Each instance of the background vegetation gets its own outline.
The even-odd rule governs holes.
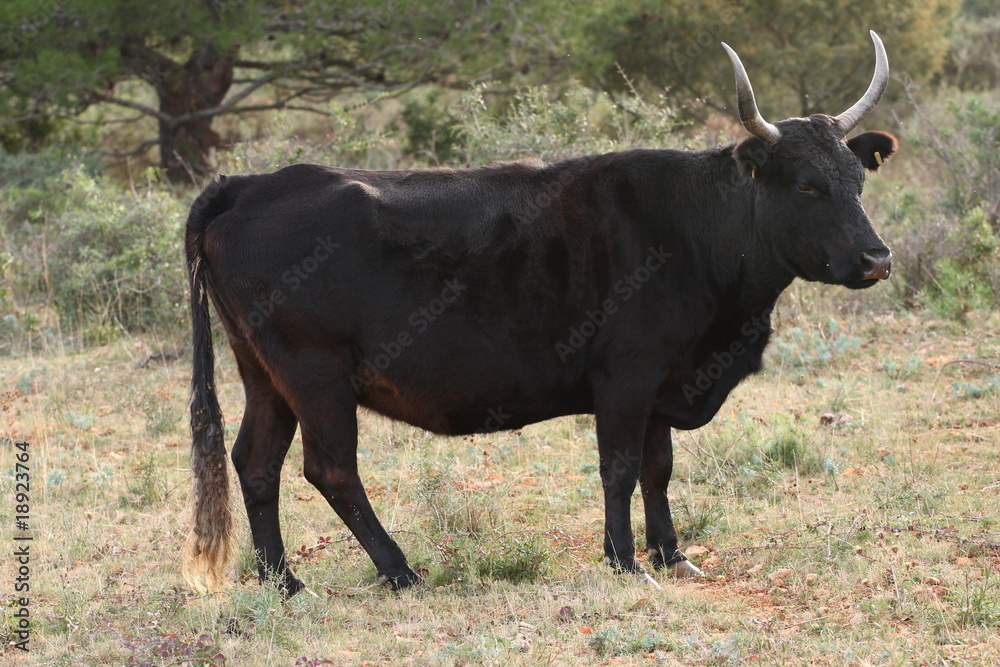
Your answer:
[[[252,0],[8,0],[0,15],[0,436],[31,441],[39,540],[33,663],[196,664],[352,664],[406,661],[421,664],[731,663],[758,659],[792,663],[1000,662],[1000,550],[997,532],[1000,354],[1000,13],[986,0],[649,3],[617,0],[515,2]],[[745,136],[732,111],[732,72],[718,42],[726,41],[743,55],[766,117],[842,111],[865,89],[873,64],[867,28],[877,29],[887,45],[893,77],[887,97],[866,125],[898,134],[901,153],[866,186],[865,204],[895,256],[892,280],[862,294],[798,283],[780,300],[767,374],[740,387],[718,420],[695,433],[678,435],[678,478],[671,495],[684,537],[713,579],[654,590],[613,577],[597,561],[601,511],[592,419],[570,417],[509,434],[444,440],[364,414],[361,459],[372,500],[405,548],[428,572],[428,588],[398,596],[370,587],[376,577],[358,547],[301,476],[301,449],[293,446],[282,487],[283,519],[300,573],[317,594],[283,603],[275,591],[246,583],[211,598],[192,594],[178,576],[188,486],[185,434],[188,335],[181,230],[189,204],[214,173],[263,172],[301,161],[368,168],[476,165],[531,156],[549,159],[637,146],[699,149]],[[232,439],[242,411],[242,394],[229,353],[220,351],[220,389]],[[0,487],[11,504],[13,457],[4,445]],[[246,536],[240,570],[251,562]]]

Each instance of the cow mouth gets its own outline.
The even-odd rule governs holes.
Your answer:
[[[850,289],[865,289],[873,286],[882,280],[878,278],[870,278],[870,279],[847,281],[840,284]]]

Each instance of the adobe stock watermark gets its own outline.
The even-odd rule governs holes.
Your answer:
[[[521,207],[510,212],[515,229],[522,229],[535,223],[548,211],[553,204],[559,201],[567,187],[574,182],[574,173],[569,169],[562,169],[554,180],[548,180],[540,187],[535,189],[528,201]],[[431,243],[415,250],[412,255],[415,260],[424,259],[440,248]]]
[[[563,364],[577,351],[583,348],[590,339],[619,311],[620,303],[629,301],[674,254],[665,251],[661,244],[658,248],[650,247],[645,261],[630,273],[624,276],[613,285],[613,292],[618,296],[605,299],[598,309],[585,311],[585,319],[578,324],[570,327],[569,336],[565,342],[557,342],[554,348]]]
[[[682,392],[689,405],[693,405],[696,398],[703,396],[739,359],[751,351],[752,347],[770,330],[770,314],[774,308],[769,308],[758,315],[743,323],[740,329],[740,339],[731,341],[727,348],[721,351],[717,350],[712,353],[711,360],[698,368],[693,383],[687,383],[683,385]]]
[[[571,169],[563,168],[555,180],[547,181],[532,197],[526,208],[513,214],[513,218],[518,226],[526,226],[534,223],[556,202],[560,199],[564,191],[574,180],[574,174]]]
[[[23,47],[37,36],[63,8],[67,4],[66,0],[42,0],[35,5],[32,11],[28,12],[22,17],[18,27],[7,31],[0,41],[0,45],[9,52],[17,53]]]
[[[259,327],[273,314],[276,308],[284,303],[290,294],[298,290],[319,269],[321,265],[332,257],[334,251],[340,247],[340,243],[332,241],[332,236],[316,237],[314,249],[299,261],[283,272],[280,278],[282,287],[275,287],[263,298],[253,300],[253,310],[240,325],[243,335],[248,334],[250,329]]]
[[[356,372],[349,378],[354,391],[358,393],[375,379],[403,354],[405,350],[439,318],[450,306],[458,301],[461,295],[469,287],[455,278],[443,280],[443,287],[439,296],[413,311],[407,318],[408,327],[403,329],[394,337],[387,341],[380,342],[373,357],[365,357],[361,364],[364,370],[360,374]]]

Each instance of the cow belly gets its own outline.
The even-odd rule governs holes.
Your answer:
[[[385,416],[443,435],[461,435],[513,429],[568,414],[589,413],[593,411],[592,401],[587,395],[554,391],[543,397],[527,397],[515,391],[503,391],[487,396],[472,396],[460,390],[448,391],[447,385],[435,387],[408,387],[383,374],[370,379],[360,392],[359,404]]]

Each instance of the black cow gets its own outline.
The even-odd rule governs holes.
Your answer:
[[[221,415],[215,392],[207,294],[222,319],[244,384],[247,407],[232,453],[249,518],[261,578],[273,578],[292,595],[304,586],[288,569],[278,518],[279,472],[297,425],[302,429],[305,477],[319,490],[372,558],[383,581],[401,589],[420,580],[374,513],[357,472],[357,406],[449,436],[509,429],[563,415],[595,413],[605,505],[605,555],[619,571],[639,572],[630,520],[630,500],[638,480],[644,503],[648,559],[657,569],[672,565],[678,574],[699,574],[679,550],[666,495],[673,463],[670,428],[693,429],[708,423],[740,379],[759,370],[770,332],[769,315],[778,296],[795,277],[864,289],[889,276],[891,255],[860,204],[865,168],[874,171],[897,149],[894,137],[877,131],[844,138],[872,109],[887,86],[887,59],[876,34],[877,73],[862,100],[838,116],[817,115],[769,124],[759,115],[744,68],[731,48],[743,123],[754,136],[738,144],[696,152],[641,149],[549,163],[520,162],[473,169],[376,172],[297,164],[272,174],[222,178],[199,195],[186,227],[194,342],[192,422],[195,514],[188,565],[218,586],[228,554],[230,520]]]

